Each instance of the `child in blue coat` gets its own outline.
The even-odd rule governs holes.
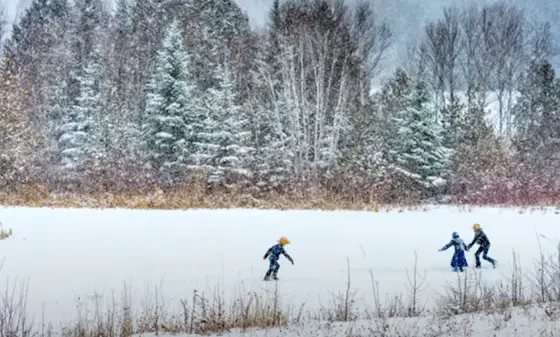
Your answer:
[[[271,274],[274,280],[278,280],[277,275],[280,266],[278,262],[279,258],[281,254],[285,256],[293,265],[294,262],[291,256],[285,251],[284,246],[290,243],[290,242],[286,237],[282,237],[278,240],[278,244],[273,246],[268,249],[263,258],[264,259],[268,258],[270,263],[269,268],[264,278],[265,281],[269,281]]]
[[[451,260],[451,266],[455,272],[458,271],[463,272],[463,268],[468,266],[465,255],[465,251],[469,251],[463,241],[459,236],[457,232],[452,232],[452,240],[438,251],[444,251],[453,246],[455,250]]]

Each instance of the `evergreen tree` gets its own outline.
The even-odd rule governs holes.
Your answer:
[[[269,30],[265,47],[266,53],[266,61],[270,68],[271,78],[273,81],[274,89],[277,91],[281,90],[280,87],[281,83],[281,62],[280,58],[282,52],[280,40],[283,34],[283,23],[281,17],[281,13],[279,0],[274,0],[272,7],[269,13]]]
[[[463,132],[463,128],[465,127],[465,110],[464,112],[465,107],[454,94],[453,96],[449,98],[449,102],[445,103],[440,114],[442,127],[444,132],[444,145],[455,150],[461,141],[461,136]]]
[[[455,133],[456,141],[453,150],[453,168],[452,181],[450,189],[456,200],[472,200],[468,198],[475,196],[480,195],[480,192],[497,181],[497,176],[504,165],[503,160],[504,153],[498,138],[494,133],[492,127],[485,117],[487,112],[480,108],[479,104],[468,104],[467,108],[458,120]],[[480,96],[480,93],[476,92],[471,88],[468,93],[468,100],[473,103],[476,98]]]
[[[206,118],[203,131],[199,135],[201,140],[198,144],[197,163],[207,174],[209,183],[218,185],[229,184],[241,180],[245,181],[251,177],[251,172],[253,149],[251,145],[251,133],[248,126],[247,107],[238,105],[233,77],[228,65],[219,65],[214,76],[220,80],[217,88],[209,88],[205,94],[203,107]]]
[[[254,40],[249,24],[249,20],[234,0],[191,0],[187,2],[182,24],[186,25],[186,34],[185,38],[187,44],[193,51],[193,74],[198,87],[203,91],[212,87],[218,87],[221,80],[218,76],[213,75],[219,73],[218,68],[226,62],[230,65],[230,71],[235,81],[238,101],[245,98],[249,83],[246,78],[254,60]]]
[[[389,154],[391,159],[392,170],[403,184],[420,193],[423,197],[432,197],[446,184],[450,171],[450,159],[451,151],[443,145],[443,131],[441,125],[436,121],[434,107],[430,103],[427,89],[422,81],[417,81],[410,95],[408,103],[404,110],[400,111],[394,119],[396,134]]]
[[[69,111],[74,103],[71,97],[71,93],[75,92],[79,87],[73,77],[77,68],[76,61],[72,53],[70,42],[70,38],[62,38],[53,48],[46,61],[50,66],[49,73],[53,74],[46,81],[44,91],[46,95],[46,99],[44,103],[41,107],[45,122],[41,130],[41,140],[43,147],[44,164],[50,166],[58,167],[62,160],[61,151],[59,147],[60,127],[67,119]]]
[[[369,185],[393,185],[390,172],[391,150],[395,143],[394,139],[398,131],[394,118],[407,107],[412,88],[412,80],[405,71],[399,68],[388,82],[384,85],[380,91],[372,96],[372,106],[362,110],[362,114],[354,116],[353,124],[355,125],[353,136],[357,143],[352,160],[356,169],[363,177],[364,181]]]
[[[87,63],[82,75],[78,78],[79,84],[79,95],[72,106],[68,110],[68,114],[63,117],[64,122],[60,129],[59,147],[61,151],[62,164],[64,169],[82,173],[86,172],[90,165],[96,164],[99,157],[103,154],[102,149],[101,131],[99,120],[102,115],[102,104],[99,86],[100,76],[100,66],[97,58],[90,55],[90,59]]]
[[[99,52],[99,39],[102,37],[103,7],[101,0],[77,0],[74,4],[73,13],[72,42],[74,55],[76,59],[78,68],[78,73],[86,69],[89,65],[91,54]]]
[[[15,68],[15,63],[11,58],[3,56],[0,69],[0,181],[0,186],[6,187],[7,184],[18,182],[17,180],[22,177],[22,173],[26,168],[29,172],[32,163],[31,156],[35,146],[35,139],[29,129],[29,121],[28,116],[23,108],[23,104],[24,93],[19,85],[19,78]]]
[[[90,173],[99,167],[100,161],[107,153],[109,141],[107,123],[102,122],[108,117],[105,108],[106,97],[102,97],[103,59],[102,51],[104,44],[104,12],[101,0],[79,0],[74,3],[67,40],[57,45],[56,55],[64,65],[60,67],[59,82],[50,84],[49,89],[61,96],[49,100],[51,113],[60,115],[59,122],[55,123],[58,135],[58,150],[61,165],[64,170],[73,172],[78,179],[78,174]]]
[[[146,109],[145,104],[146,102],[145,97],[146,93],[145,88],[151,74],[153,74],[155,61],[159,50],[163,48],[161,44],[164,39],[165,34],[170,22],[163,20],[162,15],[163,11],[158,0],[133,0],[131,19],[132,23],[132,35],[129,36],[131,47],[130,63],[132,63],[133,75],[131,86],[130,104],[137,114],[138,123],[144,124],[145,120],[143,113]]]
[[[130,105],[130,88],[132,80],[132,74],[133,66],[131,61],[132,45],[131,37],[133,36],[132,15],[129,0],[118,0],[114,23],[112,29],[113,60],[114,74],[114,87],[117,97],[120,102],[120,110],[125,106]]]
[[[17,24],[13,26],[11,38],[7,41],[5,53],[13,59],[18,70],[19,84],[26,93],[21,106],[30,116],[32,122],[36,123],[37,135],[47,135],[49,130],[41,129],[52,123],[46,113],[45,107],[51,98],[49,90],[53,79],[59,75],[57,71],[61,65],[52,55],[57,47],[66,39],[71,20],[70,7],[67,0],[33,0]]]
[[[532,62],[527,72],[520,88],[520,96],[514,109],[515,124],[516,132],[515,142],[520,158],[532,167],[538,167],[539,172],[546,171],[550,166],[550,160],[554,160],[558,154],[558,145],[560,141],[560,104],[559,87],[552,65],[546,60]]]
[[[464,114],[460,119],[460,123],[457,147],[457,152],[461,152],[467,149],[475,150],[484,144],[495,138],[492,127],[485,118],[487,114],[485,110],[474,104],[469,104]],[[481,93],[476,93],[472,88],[467,93],[469,101],[474,101],[475,99]]]
[[[193,153],[193,143],[198,132],[197,126],[200,120],[197,114],[194,94],[189,75],[189,56],[184,50],[183,42],[180,30],[177,23],[173,22],[168,29],[162,49],[158,54],[153,75],[150,81],[145,113],[147,121],[144,127],[149,160],[152,167],[166,174],[168,178],[172,178],[187,167],[189,158]]]

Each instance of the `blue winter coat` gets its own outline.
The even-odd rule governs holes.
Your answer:
[[[265,260],[268,257],[271,262],[275,262],[279,260],[280,255],[284,255],[289,261],[293,263],[293,259],[292,258],[285,250],[283,245],[281,244],[277,244],[268,249],[264,256]]]
[[[451,262],[451,268],[458,268],[469,267],[465,255],[465,251],[467,248],[463,240],[458,237],[454,237],[450,242],[440,249],[440,251],[446,250],[452,246],[454,247],[455,251],[452,257]]]

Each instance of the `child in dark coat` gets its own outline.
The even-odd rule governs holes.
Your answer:
[[[270,263],[269,268],[264,278],[265,281],[269,281],[271,274],[274,280],[278,280],[277,275],[280,266],[278,260],[282,253],[293,265],[294,262],[290,255],[285,251],[284,246],[290,243],[286,237],[282,237],[278,240],[278,244],[275,245],[268,249],[263,259],[265,260],[268,258]]]
[[[463,268],[468,266],[465,255],[465,250],[468,250],[464,242],[459,236],[457,232],[453,232],[451,241],[438,251],[444,251],[453,246],[455,250],[451,260],[451,266],[455,272],[458,271],[463,272]]]
[[[492,258],[487,255],[490,247],[490,242],[488,238],[484,232],[483,232],[480,224],[477,223],[473,225],[473,229],[475,233],[475,236],[472,242],[468,245],[467,250],[469,250],[475,243],[480,245],[478,249],[475,253],[476,264],[475,268],[481,268],[480,254],[482,253],[482,258],[487,261],[491,263],[494,268],[496,267],[496,260]]]

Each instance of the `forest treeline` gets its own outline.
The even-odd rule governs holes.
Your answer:
[[[141,191],[153,189],[188,189],[191,184],[201,184],[209,191],[241,191],[257,196],[271,192],[289,194],[315,189],[358,200],[375,200],[381,203],[413,201],[488,203],[556,203],[560,195],[560,85],[550,60],[556,54],[549,23],[531,21],[518,9],[503,2],[488,5],[444,8],[440,18],[425,25],[424,39],[409,42],[409,53],[390,79],[380,84],[378,75],[388,63],[386,56],[394,42],[390,22],[385,22],[367,0],[351,7],[340,1],[304,0],[274,0],[265,29],[252,29],[249,20],[233,0],[118,0],[115,9],[107,8],[103,0],[35,0],[4,39],[0,77],[0,182],[3,190],[17,192],[21,186],[43,185],[54,191],[103,192]]]

